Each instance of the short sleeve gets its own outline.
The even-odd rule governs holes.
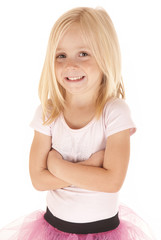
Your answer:
[[[131,114],[129,107],[125,101],[126,100],[120,99],[119,98],[114,100],[109,104],[106,104],[105,109],[104,115],[105,127],[105,133],[106,137],[109,137],[111,135],[124,130],[129,129],[130,131],[130,136],[136,132],[136,127],[132,119]]]
[[[41,105],[39,105],[35,112],[33,119],[30,124],[29,126],[35,130],[46,135],[50,136],[52,135],[51,132],[51,126],[49,125],[43,125],[43,121],[42,116],[43,116],[42,112],[42,108]]]

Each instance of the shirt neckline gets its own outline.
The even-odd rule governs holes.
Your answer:
[[[63,113],[61,113],[60,116],[60,118],[63,123],[63,124],[68,131],[75,133],[80,132],[85,130],[95,123],[97,120],[95,116],[93,118],[90,122],[83,127],[79,129],[73,129],[69,127],[65,120]],[[108,105],[106,104],[109,104],[115,101],[117,98],[112,98],[108,100],[104,107],[101,117],[102,117],[103,114],[106,106]]]
[[[78,129],[74,129],[70,128],[68,124],[66,122],[63,114],[62,112],[60,116],[62,123],[63,121],[63,124],[67,130],[69,130],[71,132],[76,132],[74,133],[86,130],[88,128],[96,122],[96,117],[93,117],[93,119],[83,127]]]

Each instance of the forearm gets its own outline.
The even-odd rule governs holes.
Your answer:
[[[55,176],[47,169],[45,169],[36,174],[35,173],[33,178],[32,176],[32,183],[35,188],[40,191],[54,190],[62,188],[68,187],[72,184],[70,184]],[[79,162],[78,164],[85,165],[91,165],[91,160],[89,159],[83,162]]]
[[[72,184],[70,184],[55,176],[47,169],[43,169],[42,171],[34,175],[36,176],[32,178],[34,179],[32,182],[35,188],[40,191],[54,190],[62,188],[68,187]],[[91,165],[92,163],[91,159],[88,159],[82,162],[77,163],[79,164],[84,165]]]
[[[54,190],[67,187],[71,185],[70,184],[59,178],[53,175],[49,170],[45,169],[37,173],[34,173],[32,177],[31,176],[32,183],[35,188],[36,189],[40,191]]]
[[[62,159],[59,159],[57,164],[50,166],[50,170],[52,174],[61,179],[64,181],[68,182],[72,185],[74,185],[81,188],[95,191],[106,192],[116,192],[119,190],[117,185],[115,184],[113,174],[112,172],[106,169],[99,167],[90,166],[81,164],[77,164],[66,161]]]

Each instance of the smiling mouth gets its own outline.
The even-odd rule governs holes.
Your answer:
[[[82,80],[86,77],[84,76],[81,76],[77,77],[65,77],[65,80],[72,82],[77,82]]]

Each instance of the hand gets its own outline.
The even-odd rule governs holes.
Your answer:
[[[92,166],[101,167],[103,167],[104,156],[105,150],[100,150],[102,151],[99,151],[91,155],[91,157],[89,158],[92,164]]]
[[[62,159],[62,155],[57,151],[55,149],[51,149],[49,153],[51,156],[52,154],[53,159],[54,158]]]
[[[104,156],[105,150],[100,150],[102,151],[99,151],[91,155],[90,158],[84,161],[79,162],[78,164],[89,166],[102,167],[103,167]]]
[[[54,149],[53,149],[49,152],[47,160],[47,167],[49,171],[53,174],[54,174],[54,166],[57,166],[55,165],[59,162],[58,161],[63,159],[61,154],[59,152]]]

